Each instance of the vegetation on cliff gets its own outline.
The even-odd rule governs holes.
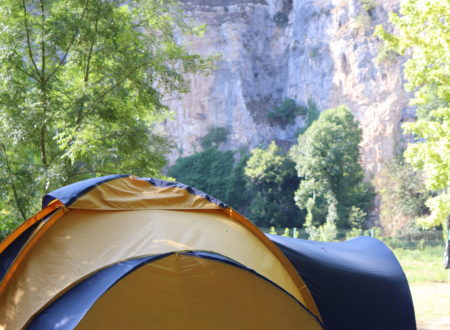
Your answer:
[[[260,226],[302,227],[305,222],[306,212],[306,225],[310,228],[323,225],[328,220],[336,228],[364,228],[366,219],[374,197],[372,187],[363,180],[363,170],[359,162],[359,144],[361,140],[361,131],[351,113],[345,107],[323,111],[319,117],[299,138],[298,144],[288,154],[273,142],[266,148],[255,148],[246,156],[240,156],[238,164],[234,159],[235,154],[230,151],[219,151],[216,146],[190,156],[178,159],[174,166],[170,167],[168,174],[181,182],[191,185],[208,192],[239,210]]]

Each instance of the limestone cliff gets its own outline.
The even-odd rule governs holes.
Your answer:
[[[372,35],[375,25],[387,22],[387,13],[398,8],[398,0],[241,0],[183,0],[189,16],[197,21],[206,23],[208,27],[205,35],[200,38],[186,38],[182,40],[192,50],[207,55],[218,53],[223,54],[210,76],[195,76],[191,78],[191,92],[179,99],[166,101],[175,113],[175,120],[165,122],[164,128],[178,147],[171,157],[185,156],[200,150],[199,139],[206,134],[210,126],[226,126],[230,132],[229,140],[223,148],[232,149],[265,145],[272,139],[288,145],[294,143],[297,129],[304,124],[304,119],[299,116],[293,124],[284,128],[268,123],[267,113],[287,98],[295,99],[299,104],[305,104],[310,98],[323,110],[343,104],[348,106],[359,121],[363,130],[362,161],[369,175],[378,171],[383,160],[391,157],[401,137],[400,125],[410,114],[407,104],[409,95],[404,91],[401,70],[401,59],[393,57],[380,61],[376,59],[381,43]]]

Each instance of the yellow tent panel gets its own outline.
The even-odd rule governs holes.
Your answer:
[[[12,329],[56,322],[65,305],[80,309],[89,301],[89,290],[79,289],[101,277],[114,278],[117,270],[144,258],[165,256],[125,275],[103,290],[88,312],[77,313],[78,319],[69,324],[90,328],[108,328],[122,323],[142,327],[151,319],[157,329],[185,328],[194,329],[221,328],[254,328],[263,329],[272,326],[278,312],[283,313],[282,322],[286,329],[321,329],[319,313],[309,291],[289,261],[271,241],[244,217],[214,198],[185,185],[154,179],[137,178],[129,176],[109,176],[86,180],[57,190],[45,196],[43,210],[20,227],[0,245],[1,257],[5,259],[0,285],[0,328]],[[197,251],[211,254],[217,261],[188,255]]]

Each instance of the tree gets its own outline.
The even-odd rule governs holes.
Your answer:
[[[432,213],[421,220],[421,224],[427,227],[441,225],[446,228],[447,221],[450,217],[450,69],[450,3],[446,0],[425,1],[421,0],[408,0],[403,2],[400,10],[400,14],[390,13],[390,22],[395,26],[397,34],[389,34],[381,25],[377,27],[376,34],[384,40],[386,45],[398,53],[408,55],[408,59],[405,64],[404,71],[407,82],[405,86],[407,90],[415,92],[411,104],[417,106],[418,120],[413,123],[408,123],[403,126],[406,133],[415,134],[416,142],[409,145],[405,153],[406,160],[425,173],[425,184],[430,191],[434,192],[434,196],[429,198],[426,203]]]
[[[306,132],[298,137],[298,144],[291,149],[290,156],[295,161],[298,175],[301,179],[299,187],[295,194],[296,204],[302,209],[307,209],[306,226],[322,225],[326,221],[335,223],[338,228],[347,228],[351,226],[363,227],[365,219],[357,209],[367,214],[373,201],[373,189],[368,183],[364,182],[364,173],[359,161],[359,145],[361,141],[361,129],[348,109],[341,107],[327,110],[321,113],[318,119],[308,128]],[[358,218],[360,223],[350,223]],[[351,220],[350,215],[358,215],[358,217],[354,216]]]
[[[295,164],[281,150],[273,141],[266,149],[256,148],[251,151],[251,155],[247,162],[244,171],[247,178],[247,184],[248,190],[254,192],[248,211],[249,218],[260,226],[301,226],[304,221],[304,216],[296,206],[293,199],[295,189],[298,187],[299,181],[295,171]]]
[[[385,233],[389,234],[393,234],[413,223],[416,218],[423,216],[429,211],[424,204],[429,195],[425,187],[423,177],[423,173],[405,161],[403,157],[400,155],[386,162],[376,179],[376,183],[379,188],[379,193],[381,198],[380,213],[380,221]]]
[[[200,139],[200,143],[204,151],[205,150],[209,148],[218,148],[224,143],[228,140],[229,131],[228,128],[220,126],[212,126],[208,128],[208,133]]]
[[[178,181],[196,188],[217,198],[225,203],[229,203],[230,179],[234,173],[234,153],[231,151],[220,151],[216,148],[210,148],[203,151],[187,157],[179,158],[173,166],[168,171],[168,175],[175,178]]]
[[[182,93],[189,89],[184,74],[207,71],[211,60],[191,53],[175,42],[175,33],[197,33],[202,29],[189,27],[176,1],[151,1],[137,0],[132,3],[116,0],[0,0],[0,133],[1,207],[10,211],[8,217],[26,219],[38,205],[37,200],[44,193],[56,187],[91,176],[107,173],[130,172],[138,175],[157,176],[165,163],[164,155],[170,146],[166,140],[152,131],[153,125],[167,116],[169,110],[162,102],[162,95]]]

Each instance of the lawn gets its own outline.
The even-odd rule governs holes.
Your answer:
[[[443,258],[444,248],[440,246],[435,247],[426,247],[422,249],[393,249],[393,251],[400,263],[408,279],[409,284],[412,285],[425,282],[448,282],[448,271],[443,268]]]
[[[443,268],[443,247],[426,247],[422,249],[411,250],[407,249],[395,249],[393,250],[407,276],[410,286],[414,304],[418,329],[425,330],[431,330],[450,329],[450,288],[449,271]]]

